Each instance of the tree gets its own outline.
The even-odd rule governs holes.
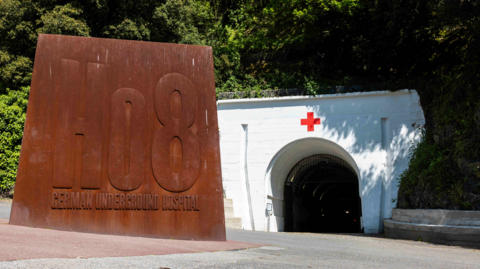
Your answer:
[[[206,44],[205,34],[211,22],[211,10],[208,2],[199,0],[155,0],[133,1],[95,0],[85,1],[29,0],[0,0],[0,7],[0,70],[0,91],[8,87],[13,89],[29,84],[30,82],[38,33],[80,36],[85,36],[163,42],[170,42],[188,44]]]

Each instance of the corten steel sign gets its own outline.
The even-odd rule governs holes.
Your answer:
[[[226,240],[223,201],[212,53],[211,47],[48,35],[40,35],[38,41],[26,122],[10,223],[20,225],[87,232],[183,239],[214,240]]]

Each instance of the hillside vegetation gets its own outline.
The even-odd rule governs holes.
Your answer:
[[[426,119],[423,140],[414,148],[409,168],[399,179],[400,189],[397,206],[404,208],[427,208],[480,209],[480,92],[479,88],[480,14],[479,1],[467,0],[259,0],[228,1],[224,0],[88,0],[84,1],[50,0],[0,0],[0,126],[2,134],[0,149],[0,190],[5,193],[10,192],[14,183],[21,139],[17,137],[25,111],[24,100],[31,77],[38,33],[99,37],[173,43],[207,45],[213,47],[217,92],[244,91],[253,92],[282,88],[303,88],[309,94],[322,93],[332,85],[379,85],[390,90],[409,88],[418,90]]]

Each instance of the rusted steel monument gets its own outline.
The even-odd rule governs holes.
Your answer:
[[[217,117],[212,52],[210,47],[49,35],[39,35],[28,108],[10,223],[18,225],[97,233],[199,240],[226,240],[225,229]]]

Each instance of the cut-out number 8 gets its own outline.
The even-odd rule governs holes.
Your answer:
[[[197,104],[197,98],[195,89],[193,83],[186,77],[177,73],[171,73],[162,77],[157,84],[155,92],[155,108],[158,119],[164,126],[155,131],[152,148],[152,164],[154,176],[159,184],[167,190],[174,192],[179,192],[184,191],[193,186],[197,178],[199,169],[199,146],[197,137],[190,129],[196,120]]]

